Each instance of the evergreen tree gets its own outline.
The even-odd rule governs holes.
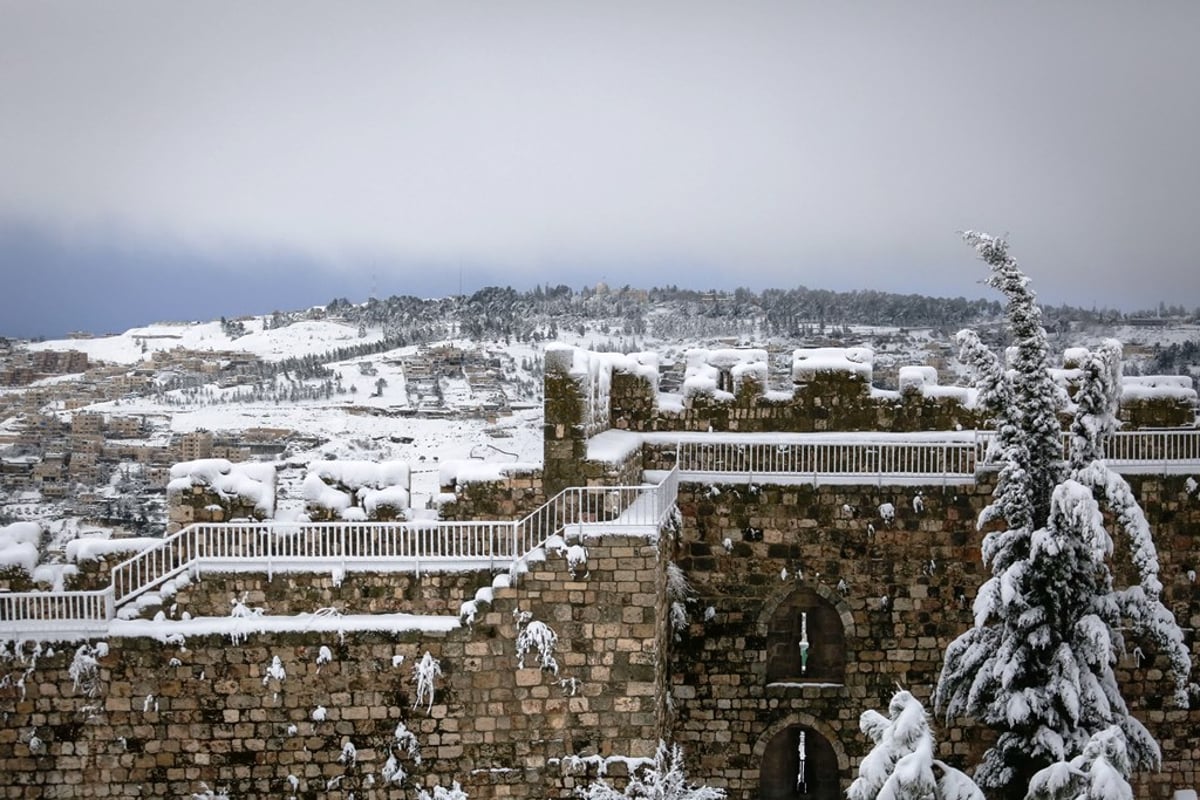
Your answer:
[[[1128,745],[1128,769],[1157,767],[1160,753],[1151,735],[1128,713],[1111,668],[1125,647],[1120,630],[1124,620],[1131,621],[1136,634],[1151,637],[1169,657],[1176,686],[1174,701],[1186,705],[1190,661],[1174,618],[1161,602],[1157,557],[1147,523],[1126,482],[1103,464],[1103,438],[1114,430],[1120,382],[1120,345],[1107,342],[1088,358],[1076,400],[1069,467],[1063,460],[1061,426],[1056,415],[1064,399],[1048,371],[1046,338],[1035,296],[1001,239],[970,232],[965,237],[993,271],[988,283],[1006,294],[1008,319],[1015,344],[1008,373],[972,332],[959,334],[963,360],[975,368],[982,407],[994,422],[1001,463],[994,500],[980,515],[979,527],[998,524],[983,537],[982,556],[992,573],[974,601],[975,625],[949,645],[935,697],[936,706],[950,717],[969,714],[1000,733],[975,773],[976,783],[1010,798],[1023,798],[1035,773],[1082,754],[1092,736],[1116,724]],[[1105,501],[1128,536],[1139,583],[1125,590],[1115,590],[1109,565],[1114,543],[1105,526],[1098,499]]]

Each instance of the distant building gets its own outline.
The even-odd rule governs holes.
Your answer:
[[[189,461],[213,457],[213,435],[210,431],[201,430],[182,435],[178,440],[179,461]]]

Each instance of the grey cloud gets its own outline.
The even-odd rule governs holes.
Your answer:
[[[967,226],[1007,232],[1045,300],[1132,307],[1162,300],[1200,305],[1200,270],[1186,240],[1199,211],[1200,104],[1194,99],[1200,7],[1190,3],[995,4],[457,3],[28,3],[0,5],[0,214],[84,237],[133,236],[211,252],[240,247],[281,247],[307,254],[330,270],[352,270],[365,258],[393,264],[479,262],[518,278],[578,283],[569,275],[542,274],[549,266],[647,276],[628,265],[683,264],[673,282],[880,288],[978,296],[980,272],[954,234]]]

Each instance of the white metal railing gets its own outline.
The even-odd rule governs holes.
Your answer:
[[[1125,474],[1188,474],[1200,471],[1200,430],[1184,429],[1166,429],[1162,430],[1143,430],[1117,431],[1106,438],[1104,443],[1105,461],[1110,468]],[[993,446],[995,439],[995,431],[976,431],[976,458],[980,468],[989,469],[999,467],[999,455]],[[1070,433],[1066,430],[1063,435],[1063,453],[1069,455]]]
[[[40,632],[59,632],[64,630],[82,634],[92,631],[102,632],[115,612],[113,590],[111,586],[102,590],[59,592],[22,592],[0,593],[0,637],[8,633],[19,634],[36,634]]]
[[[556,534],[569,534],[586,526],[621,529],[659,527],[676,502],[679,480],[678,471],[672,471],[656,485],[577,487],[565,489],[529,515],[517,521],[455,521],[283,523],[196,523],[163,539],[161,543],[115,565],[108,589],[91,591],[0,593],[0,638],[10,631],[18,634],[45,631],[102,632],[118,608],[184,572],[215,567],[251,568],[271,574],[275,568],[334,563],[349,569],[373,567],[420,570],[423,565],[452,564],[491,568],[518,560]]]
[[[821,482],[903,479],[924,482],[953,481],[974,481],[978,448],[976,440],[962,435],[931,440],[902,435],[881,435],[840,439],[822,434],[815,435],[795,434],[774,441],[740,441],[730,438],[711,440],[681,440],[676,442],[676,466],[683,473],[736,474],[751,479],[790,476]]]
[[[647,441],[659,447],[674,447],[676,467],[689,479],[737,476],[738,480],[799,479],[816,483],[891,482],[913,484],[974,482],[977,471],[999,467],[994,431],[885,433],[743,435],[726,433],[671,438],[663,434],[648,435]],[[1118,431],[1105,440],[1106,461],[1110,467],[1122,473],[1173,474],[1200,472],[1200,430],[1173,430]],[[1063,432],[1064,454],[1068,452],[1070,433]]]

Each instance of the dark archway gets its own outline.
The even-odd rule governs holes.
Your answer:
[[[761,759],[758,798],[762,800],[841,800],[842,792],[837,754],[828,740],[812,728],[804,725],[794,724],[779,730],[767,743]],[[801,734],[804,740],[804,780],[800,781],[800,750]]]
[[[842,615],[836,607],[813,588],[801,586],[788,595],[774,610],[767,621],[767,659],[766,682],[817,682],[844,683],[846,662],[846,646]],[[806,627],[809,646],[807,664],[802,666],[800,642]]]

